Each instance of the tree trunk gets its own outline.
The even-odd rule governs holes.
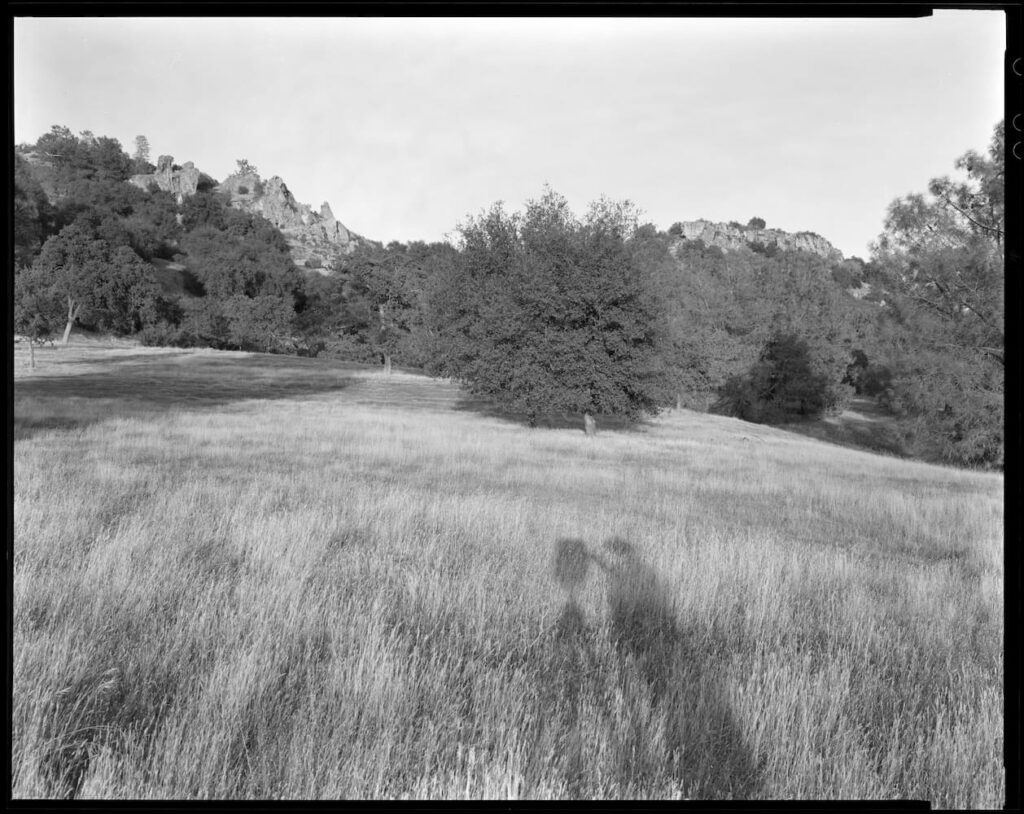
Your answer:
[[[68,319],[63,336],[62,344],[67,347],[70,335],[74,323],[81,307],[74,304],[70,296],[68,298]]]
[[[388,333],[386,324],[385,305],[381,302],[378,306],[378,311],[380,323],[380,331],[383,339],[386,343],[388,337]],[[391,354],[385,350],[383,353],[384,357],[384,371],[387,376],[391,374]]]
[[[594,437],[597,433],[597,427],[596,422],[589,412],[585,412],[583,417],[585,434],[589,437]]]
[[[34,344],[32,337],[29,338],[30,356],[30,369],[35,369]]]
[[[675,407],[677,411],[682,409],[682,390],[677,391],[676,398],[676,407]]]

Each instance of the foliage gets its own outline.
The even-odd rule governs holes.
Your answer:
[[[820,416],[828,405],[830,393],[828,377],[820,372],[820,367],[813,358],[807,342],[794,333],[776,333],[769,338],[758,360],[745,375],[731,377],[722,387],[719,400],[715,406],[716,411],[736,416],[745,420],[762,423],[784,420],[792,416],[804,417]]]
[[[237,174],[242,175],[259,175],[258,169],[246,159],[240,159],[236,161],[237,167]]]
[[[58,186],[79,178],[92,178],[121,181],[127,180],[131,176],[133,168],[131,159],[124,153],[118,140],[107,137],[96,138],[86,131],[76,138],[67,127],[56,125],[36,142],[36,148],[57,171]]]
[[[28,163],[22,156],[16,153],[14,159],[13,241],[15,269],[28,267],[41,249],[46,239],[57,232],[57,216],[41,185],[34,176]]]
[[[883,397],[891,390],[893,382],[893,371],[888,367],[881,364],[868,364],[857,378],[856,383],[857,392],[872,397]],[[892,401],[891,395],[886,399],[887,403]]]
[[[70,184],[57,209],[58,223],[65,225],[80,220],[88,220],[106,233],[105,238],[117,244],[128,245],[145,260],[157,257],[170,258],[176,249],[181,230],[176,219],[177,209],[173,194],[157,190],[149,193],[129,184],[108,180],[79,179]]]
[[[137,135],[135,139],[136,150],[132,157],[133,171],[137,174],[150,174],[154,172],[156,168],[150,162],[150,146],[146,135]]]
[[[148,163],[150,156],[150,148],[148,138],[144,135],[137,135],[135,139],[136,150],[133,156],[134,160]]]
[[[754,241],[748,241],[747,245],[754,253],[763,255],[769,258],[774,258],[780,251],[777,241],[774,240],[767,244],[756,240]]]
[[[766,227],[766,221],[759,217],[753,217],[748,221],[747,228],[750,229],[764,230]]]
[[[831,268],[830,273],[833,280],[844,289],[858,289],[862,287],[864,274],[864,266],[863,262],[856,258],[851,258],[835,264]]]
[[[468,383],[474,392],[487,394],[534,420],[541,414],[562,411],[635,416],[656,410],[664,383],[656,342],[659,319],[654,299],[628,247],[636,226],[635,210],[628,204],[603,200],[593,204],[584,220],[575,219],[563,197],[547,189],[541,199],[529,202],[524,214],[508,215],[498,203],[487,213],[460,226],[462,247],[457,261],[432,293],[428,325],[442,337],[446,351],[435,362],[435,369]]]
[[[113,245],[102,237],[102,232],[87,220],[75,222],[47,241],[32,267],[19,273],[15,290],[21,322],[30,322],[56,335],[63,323],[66,335],[76,322],[120,334],[135,332],[147,321],[155,318],[161,308],[159,291],[145,264],[131,249],[123,245]]]
[[[653,240],[643,264],[668,315],[668,341],[661,350],[674,377],[677,404],[704,409],[718,399],[720,389],[730,380],[739,381],[757,362],[771,334],[786,331],[799,334],[808,344],[829,384],[826,402],[838,407],[849,392],[841,385],[852,351],[863,346],[872,329],[873,313],[869,307],[852,299],[829,279],[826,262],[812,253],[781,251],[770,257],[743,249],[725,252],[697,241],[686,241],[675,249],[674,259]]]
[[[915,194],[895,200],[889,208],[883,233],[873,247],[873,260],[890,312],[899,329],[893,335],[899,341],[890,348],[895,403],[903,413],[916,419],[917,437],[923,445],[936,450],[947,461],[976,465],[1001,465],[1003,451],[1004,333],[1004,144],[1002,122],[996,128],[986,157],[969,151],[956,162],[957,169],[965,171],[966,177],[956,181],[943,176],[928,183],[929,195]]]
[[[223,302],[223,313],[227,321],[227,344],[241,350],[268,352],[283,352],[293,349],[292,322],[294,316],[294,306],[291,300],[282,296],[261,294],[253,297],[235,294]]]

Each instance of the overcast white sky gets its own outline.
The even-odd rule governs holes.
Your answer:
[[[699,217],[745,222],[756,214],[778,229],[818,231],[844,252],[866,258],[890,201],[953,171],[953,161],[968,148],[984,151],[1003,108],[1004,15],[998,11],[940,11],[930,18],[900,20],[638,19],[222,19],[96,18],[15,20],[15,142],[33,142],[55,124],[117,138],[130,154],[137,134],[147,135],[153,157],[168,153],[222,181],[246,157],[266,178],[280,174],[299,201],[318,207],[325,199],[345,226],[373,240],[440,240],[465,218],[502,199],[514,211],[549,184],[580,212],[598,195],[630,199],[660,228]]]

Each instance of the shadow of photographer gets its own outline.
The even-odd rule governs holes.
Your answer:
[[[568,595],[556,625],[556,635],[563,648],[562,667],[569,671],[568,680],[559,682],[572,708],[579,706],[579,694],[594,672],[608,674],[607,662],[603,669],[577,596],[593,563],[604,579],[607,608],[607,637],[622,670],[619,691],[628,709],[605,713],[617,742],[619,780],[624,784],[645,775],[667,776],[692,799],[740,799],[756,797],[760,788],[759,773],[723,689],[722,667],[714,665],[706,638],[678,622],[670,596],[658,574],[641,557],[634,546],[618,536],[605,541],[600,551],[591,552],[581,539],[561,539],[556,544],[554,575]],[[627,687],[626,675],[636,675],[640,681]]]

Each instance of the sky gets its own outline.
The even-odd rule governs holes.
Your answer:
[[[246,158],[266,179],[278,174],[299,201],[317,209],[324,200],[347,228],[375,241],[455,239],[458,225],[500,201],[515,212],[550,186],[579,213],[600,196],[631,201],[661,230],[683,220],[742,221],[761,216],[771,228],[820,233],[847,255],[869,256],[869,243],[881,233],[886,208],[896,196],[925,191],[930,178],[955,173],[954,160],[968,149],[984,152],[1003,110],[1004,13],[991,10],[959,10],[906,20],[617,18],[524,19],[248,18],[19,18],[14,21],[14,143],[32,143],[56,124],[117,139],[132,154],[137,134],[148,137],[152,160],[165,153],[222,181]]]

